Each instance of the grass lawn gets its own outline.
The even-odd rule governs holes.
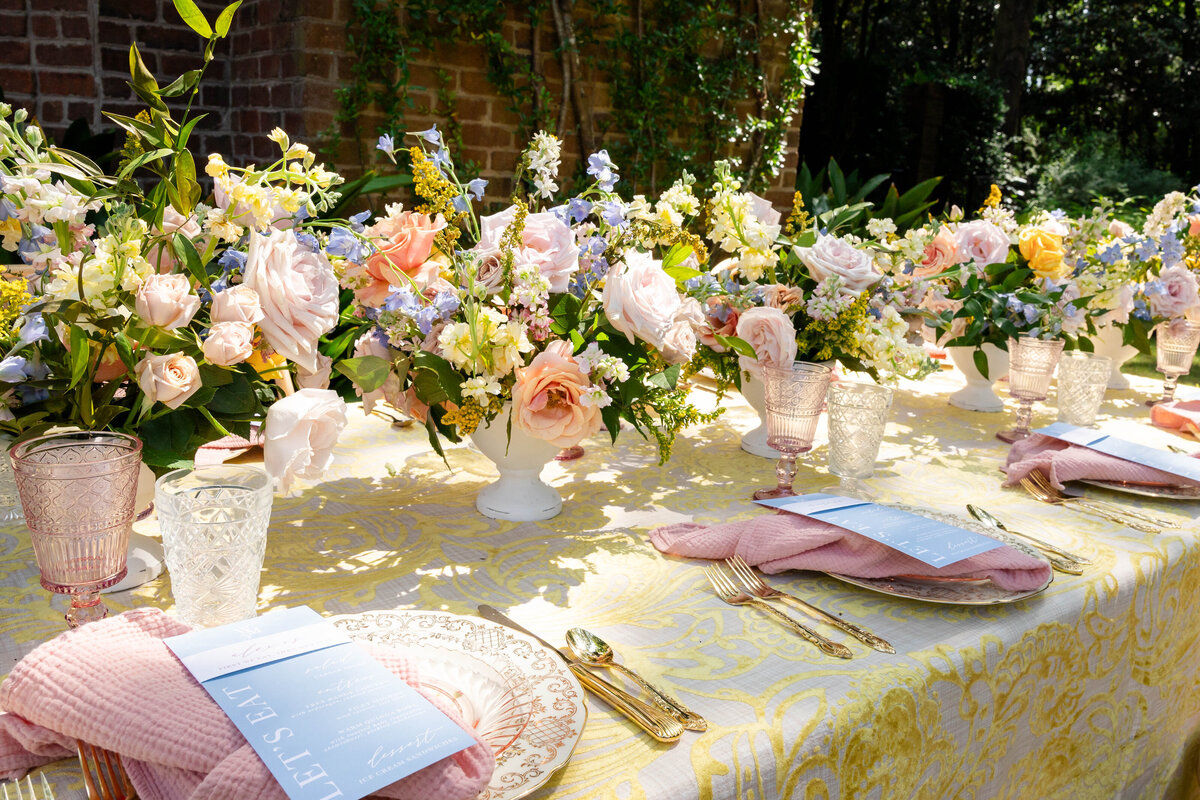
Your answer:
[[[1163,375],[1155,370],[1156,358],[1152,347],[1150,355],[1138,354],[1123,366],[1122,371],[1129,374],[1161,379]],[[1193,363],[1193,367],[1189,375],[1182,376],[1179,382],[1182,385],[1200,385],[1200,356]]]

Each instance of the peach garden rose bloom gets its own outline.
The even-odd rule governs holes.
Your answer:
[[[1127,237],[1134,234],[1134,230],[1132,226],[1120,220],[1114,219],[1109,224],[1107,229],[1110,235],[1114,237],[1121,238]]]
[[[1020,232],[1018,242],[1021,255],[1028,261],[1030,269],[1040,278],[1058,279],[1064,277],[1068,270],[1064,261],[1064,253],[1061,236],[1038,227],[1031,227]]]
[[[755,376],[760,376],[762,366],[787,367],[794,362],[797,352],[796,333],[790,318],[781,310],[769,307],[756,307],[747,310],[740,315],[737,324],[737,336],[747,342],[755,350],[756,358],[740,357],[740,366]]]
[[[957,240],[955,234],[948,227],[943,225],[925,248],[924,257],[920,265],[913,270],[912,277],[930,277],[941,273],[961,260],[958,254]]]
[[[173,330],[187,325],[199,309],[201,302],[199,297],[192,293],[190,279],[182,274],[152,274],[145,279],[137,291],[135,298],[135,309],[138,315],[146,324],[166,330]]]
[[[404,287],[409,285],[409,278],[421,288],[437,275],[437,264],[429,264],[435,238],[448,224],[440,214],[435,217],[410,211],[404,211],[380,220],[365,231],[365,235],[377,244],[378,251],[366,259],[365,271],[371,282],[367,288],[373,297],[381,294],[379,302],[388,295],[390,286]]]
[[[560,448],[572,447],[599,430],[601,423],[600,409],[596,404],[585,406],[580,402],[583,390],[592,385],[571,354],[571,345],[567,342],[559,340],[551,343],[544,352],[537,354],[528,366],[516,369],[517,380],[512,389],[514,427],[529,436],[549,442]]]
[[[202,386],[196,362],[193,358],[182,353],[179,352],[167,355],[147,355],[134,367],[139,387],[146,397],[146,403],[161,402],[169,408],[176,409],[197,391]]]

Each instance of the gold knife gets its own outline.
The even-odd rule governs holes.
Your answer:
[[[560,649],[520,625],[498,610],[488,605],[479,605],[477,609],[480,616],[487,620],[501,624],[534,639],[560,656],[583,686],[623,714],[658,741],[669,743],[677,742],[685,729],[679,721],[665,712],[648,704],[591,672],[587,667]]]

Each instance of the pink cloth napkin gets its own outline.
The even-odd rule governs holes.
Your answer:
[[[1194,437],[1200,438],[1200,400],[1177,400],[1168,403],[1158,404],[1151,407],[1150,417],[1153,424],[1164,428],[1175,429],[1190,434]]]
[[[202,445],[197,451],[195,457],[196,466],[204,466],[220,464],[230,459],[256,448],[261,448],[266,441],[258,429],[252,431],[249,439],[234,434]]]
[[[787,512],[708,527],[689,523],[661,527],[650,533],[651,542],[662,552],[687,557],[718,560],[737,555],[768,574],[792,569],[831,572],[865,578],[882,578],[904,575],[987,578],[1001,588],[1016,591],[1033,590],[1045,585],[1050,576],[1050,565],[1007,546],[994,549],[941,568],[934,568],[914,558],[861,535],[831,524]]]
[[[1035,469],[1048,476],[1054,486],[1062,490],[1064,483],[1075,480],[1100,480],[1166,484],[1174,486],[1191,486],[1200,484],[1179,476],[1036,433],[1012,444],[1004,470],[1007,475],[1004,485],[1013,486]]]
[[[229,800],[236,798],[287,800],[284,792],[240,732],[161,640],[190,629],[156,609],[137,609],[69,631],[44,644],[20,661],[0,687],[0,748],[0,778],[14,778],[30,768],[74,754],[75,738],[118,752],[139,795],[146,800]],[[491,748],[477,738],[473,746],[389,785],[374,796],[418,800],[435,797],[450,800],[473,798],[486,787],[495,765]],[[385,649],[374,649],[371,654],[400,677],[419,688],[408,661]]]

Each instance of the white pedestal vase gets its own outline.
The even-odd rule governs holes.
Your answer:
[[[507,432],[509,413],[507,407],[488,426],[479,428],[470,437],[481,453],[495,464],[500,474],[499,479],[480,491],[476,500],[477,511],[490,518],[517,521],[532,521],[549,519],[559,515],[563,502],[556,490],[542,481],[540,475],[545,465],[551,462],[561,449],[557,445],[522,434],[514,424],[510,442]]]
[[[753,455],[776,460],[780,458],[781,454],[767,444],[767,435],[765,392],[765,388],[762,382],[743,370],[742,376],[741,393],[751,407],[757,412],[759,419],[759,425],[754,429],[743,436],[740,443],[741,449]]]
[[[987,358],[988,374],[986,378],[976,368],[974,358],[975,347],[955,347],[947,348],[947,354],[966,379],[966,386],[951,395],[948,399],[950,405],[967,410],[992,413],[1004,411],[1003,401],[993,390],[993,383],[1008,372],[1008,353],[996,346],[989,343],[983,345],[982,349]]]
[[[103,594],[123,591],[138,587],[159,577],[165,569],[165,556],[161,540],[150,537],[136,531],[130,531],[126,575],[119,583],[100,591]],[[155,474],[144,462],[140,469],[135,507],[137,511],[136,519],[140,521],[150,516],[154,509],[154,496]]]
[[[1091,338],[1095,354],[1109,357],[1112,361],[1111,375],[1107,384],[1108,389],[1126,390],[1132,388],[1127,378],[1121,371],[1121,366],[1138,353],[1137,348],[1122,343],[1123,330],[1112,324],[1099,327],[1097,335]]]

